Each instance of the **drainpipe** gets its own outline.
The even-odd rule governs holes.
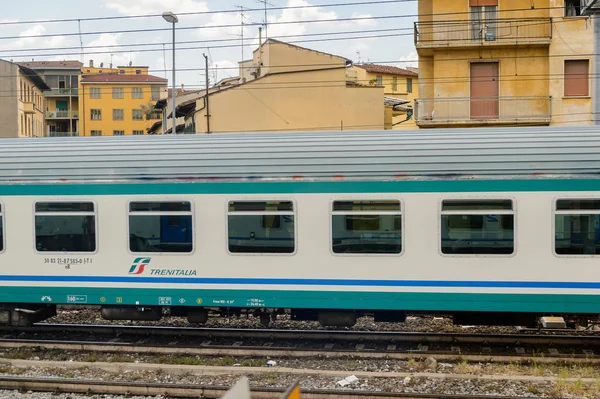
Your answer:
[[[593,101],[592,112],[592,120],[594,125],[600,125],[600,51],[597,49],[600,49],[600,14],[596,13],[592,15],[594,34],[594,44],[593,48],[595,48],[593,62],[593,89],[592,97]]]

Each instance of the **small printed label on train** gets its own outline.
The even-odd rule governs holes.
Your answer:
[[[86,304],[88,301],[87,295],[67,295],[67,302],[69,303]]]

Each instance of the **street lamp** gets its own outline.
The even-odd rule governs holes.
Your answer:
[[[172,134],[176,134],[176,75],[175,62],[176,58],[175,49],[175,42],[176,38],[175,33],[175,24],[178,23],[178,18],[173,12],[167,11],[162,14],[163,19],[167,22],[173,24],[173,40],[172,44],[173,48],[173,52],[172,91],[172,120],[173,118],[172,127]]]

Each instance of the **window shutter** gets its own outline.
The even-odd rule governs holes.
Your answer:
[[[589,60],[565,60],[564,79],[564,96],[589,96]]]

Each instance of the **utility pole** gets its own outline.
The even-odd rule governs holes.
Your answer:
[[[205,67],[206,89],[205,95],[206,113],[206,122],[207,134],[211,134],[210,125],[210,120],[211,114],[210,116],[209,87],[209,70],[208,57],[205,53],[203,55],[205,59]]]

